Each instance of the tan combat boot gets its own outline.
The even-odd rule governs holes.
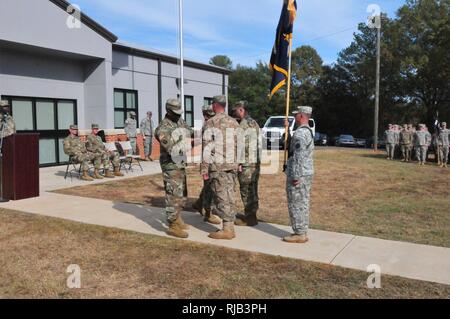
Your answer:
[[[171,222],[169,222],[169,228],[167,232],[168,235],[173,236],[179,238],[188,238],[189,234],[180,227],[179,223],[178,223],[175,221]]]
[[[235,222],[235,225],[240,226],[256,226],[258,223],[257,217],[253,215],[252,216],[244,217],[246,216],[240,217],[238,217]]]
[[[105,170],[105,172],[104,177],[109,178],[115,178],[115,174],[109,170]]]
[[[103,175],[102,177],[100,173],[99,174],[99,169],[95,169],[94,171],[93,178],[96,179],[103,179]]]
[[[183,220],[180,213],[179,215],[178,213],[177,219],[175,221],[182,230],[188,230],[189,228],[189,227]]]
[[[204,221],[208,223],[216,225],[220,225],[222,222],[222,221],[218,216],[211,214],[211,212],[210,210],[206,210],[204,217]]]
[[[118,167],[114,169],[114,175],[119,177],[123,177],[125,175],[121,172],[120,171]]]
[[[209,237],[215,239],[219,239],[230,240],[236,237],[235,234],[234,228],[234,224],[231,222],[224,222],[223,225],[223,229],[216,232],[212,233],[209,234]]]
[[[307,235],[300,235],[294,234],[290,236],[288,236],[283,238],[283,241],[289,243],[304,243],[308,242],[309,238],[308,239]]]
[[[89,177],[88,171],[83,171],[83,172],[80,178],[81,178],[81,180],[87,181],[91,181],[95,180],[90,176]]]

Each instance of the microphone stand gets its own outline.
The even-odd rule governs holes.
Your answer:
[[[3,198],[3,144],[4,136],[5,126],[7,126],[7,114],[3,114],[2,121],[1,121],[0,150],[0,203],[10,202],[9,201],[8,199]]]

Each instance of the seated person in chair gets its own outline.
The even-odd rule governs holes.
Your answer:
[[[69,129],[70,134],[64,141],[64,153],[71,157],[74,162],[81,164],[81,170],[82,172],[81,179],[87,181],[93,181],[93,178],[88,174],[89,166],[89,162],[99,162],[99,158],[97,154],[92,153],[87,150],[84,142],[79,139],[78,133],[78,129],[77,125],[71,125]]]
[[[105,172],[104,175],[107,178],[113,178],[116,176],[124,176],[120,171],[120,163],[119,154],[116,152],[111,152],[107,150],[100,136],[98,136],[99,128],[98,124],[92,124],[92,133],[88,136],[86,146],[87,150],[99,156],[104,167]],[[99,179],[104,178],[99,174],[100,165],[95,167],[94,178]],[[112,161],[114,169],[114,174],[110,170],[110,161]]]

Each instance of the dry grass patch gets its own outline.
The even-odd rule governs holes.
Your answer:
[[[382,276],[382,289],[368,289],[366,285],[367,273],[331,266],[285,258],[245,252],[189,242],[129,232],[121,230],[83,224],[0,209],[0,298],[239,298],[450,298],[450,286],[386,276]],[[66,270],[69,264],[78,264],[81,268],[81,289],[68,289],[66,285],[67,275]]]
[[[311,227],[320,229],[395,240],[450,247],[450,170],[445,170],[432,165],[418,168],[417,164],[387,161],[383,153],[374,154],[373,151],[329,148],[316,150],[315,155],[316,173],[312,192],[311,215]],[[164,207],[164,193],[161,174],[108,183],[62,190],[58,193],[115,200]],[[282,224],[289,224],[285,191],[285,176],[281,171],[275,175],[262,175],[260,182],[260,205],[259,218],[265,221]],[[190,168],[188,177],[189,197],[187,208],[195,200],[201,189],[202,182],[197,169]],[[242,202],[238,200],[238,210],[242,210]]]

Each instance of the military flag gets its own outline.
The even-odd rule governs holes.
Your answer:
[[[284,0],[281,14],[276,33],[275,43],[273,48],[269,66],[272,71],[272,81],[270,89],[270,97],[272,97],[279,89],[285,85],[288,79],[290,72],[290,67],[289,63],[291,39],[292,40],[293,27],[296,16],[297,8],[296,0]]]

